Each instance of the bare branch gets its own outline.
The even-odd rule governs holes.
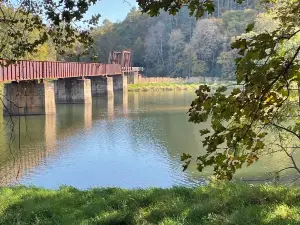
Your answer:
[[[298,138],[299,139],[300,139],[300,135],[293,131],[287,128],[277,124],[270,122],[269,124],[273,125],[274,126],[279,129],[285,130],[287,132],[292,134]]]

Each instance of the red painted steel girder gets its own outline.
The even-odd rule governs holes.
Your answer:
[[[11,81],[33,80],[42,79],[50,79],[65,78],[76,77],[95,76],[116,75],[121,74],[124,72],[129,72],[131,68],[124,67],[120,64],[109,64],[95,63],[73,62],[45,61],[19,60],[17,62],[8,66],[0,66],[0,82]]]

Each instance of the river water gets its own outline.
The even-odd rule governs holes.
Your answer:
[[[191,102],[195,97],[194,92],[148,92],[132,93],[116,93],[114,98],[101,97],[93,98],[93,105],[67,104],[57,105],[57,114],[53,116],[34,116],[22,117],[20,121],[20,135],[18,127],[19,123],[17,117],[13,122],[8,118],[3,118],[0,140],[0,185],[6,185],[23,184],[55,189],[62,185],[70,185],[82,189],[94,187],[118,187],[127,188],[170,187],[176,185],[191,186],[205,184],[208,176],[213,173],[209,169],[199,174],[193,164],[187,171],[183,172],[179,156],[184,152],[189,153],[194,156],[204,153],[198,131],[200,126],[188,122],[187,112]],[[252,167],[244,169],[237,174],[236,179],[250,179],[262,177],[278,168],[278,163],[285,164],[281,156],[264,159]]]

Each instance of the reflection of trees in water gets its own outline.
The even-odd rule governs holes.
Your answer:
[[[300,177],[296,170],[292,168],[293,164],[291,159],[287,155],[278,145],[279,141],[278,140],[278,134],[272,132],[267,136],[266,143],[267,143],[265,153],[261,156],[260,160],[249,167],[244,168],[240,171],[237,172],[236,177],[238,179],[254,181],[257,180],[267,180],[269,181],[274,180],[275,176],[278,176],[279,181],[285,183],[289,183],[293,181],[295,177]],[[287,153],[292,155],[293,159],[298,167],[300,166],[300,152],[298,151],[298,147],[292,149],[286,148]],[[297,140],[287,138],[286,143],[289,146],[298,146]],[[283,171],[281,172],[276,175],[277,171]],[[291,169],[284,169],[289,168]]]
[[[162,160],[168,164],[170,168],[176,175],[181,174],[177,181],[182,180],[184,183],[188,180],[194,182],[189,178],[192,176],[185,176],[181,169],[180,155],[184,152],[187,152],[187,148],[191,152],[195,151],[199,149],[197,139],[193,136],[185,135],[193,129],[187,122],[185,119],[186,117],[183,111],[182,112],[168,113],[160,113],[157,116],[157,112],[145,112],[140,114],[132,115],[131,119],[134,120],[130,124],[131,129],[130,130],[131,146],[134,151],[156,151],[155,155],[162,155],[158,158],[167,160]],[[190,169],[188,173],[189,175],[192,171]],[[177,121],[181,121],[178,124]]]
[[[191,95],[180,93],[157,92],[155,93],[148,92],[144,93],[130,93],[130,99],[138,98],[138,102],[140,110],[145,113],[141,113],[135,117],[141,121],[146,120],[151,120],[151,123],[146,124],[150,127],[145,127],[145,123],[141,122],[135,128],[133,132],[146,132],[150,133],[151,138],[158,140],[160,144],[164,146],[167,150],[170,157],[178,159],[182,153],[188,153],[193,156],[198,156],[204,154],[205,152],[202,146],[200,134],[199,135],[200,126],[188,122],[188,117],[185,110],[182,110],[184,104],[189,105],[193,96]],[[274,154],[264,156],[256,163],[249,167],[244,168],[235,175],[236,179],[255,180],[253,179],[263,180],[266,178],[270,178],[270,173],[286,167],[290,166],[291,162],[284,152],[278,152]],[[193,174],[194,177],[200,177],[203,175],[213,175],[212,167],[207,169],[201,173],[197,171],[195,161],[194,159],[187,171]],[[296,162],[300,165],[300,158],[299,153],[295,155]],[[284,176],[294,173],[294,171],[285,171]]]
[[[187,110],[193,96],[193,94],[186,92],[147,92],[145,93],[129,93],[129,99],[130,109],[136,109],[137,113],[130,114],[131,119],[135,122],[130,123],[132,136],[138,136],[138,139],[146,139],[139,142],[144,143],[155,142],[162,146],[161,151],[165,148],[170,162],[171,161],[170,165],[176,171],[181,165],[180,156],[184,151],[194,155],[199,152],[199,135],[197,135],[198,131],[197,126],[188,122]],[[140,149],[146,146],[139,146],[139,144],[136,140],[132,140],[133,149]],[[138,99],[137,103],[134,101]],[[190,170],[189,172],[194,172]]]
[[[172,107],[176,108],[177,107],[186,107],[187,110],[190,104],[192,99],[194,98],[194,94],[190,92],[182,91],[162,91],[160,92],[131,92],[128,94],[129,98],[130,106],[144,108],[150,109],[154,107],[155,110],[155,108],[159,108],[163,109],[164,105],[166,110],[171,110]]]
[[[159,143],[164,146],[170,156],[172,160],[177,161],[181,166],[180,157],[183,153],[188,153],[194,156],[204,153],[200,140],[200,138],[198,134],[198,130],[197,126],[188,122],[188,117],[184,111],[175,111],[177,112],[163,113],[162,112],[158,120],[156,115],[153,115],[153,127],[158,127],[158,129],[151,129],[149,130],[155,139],[159,140]],[[194,177],[200,177],[204,174],[193,174],[197,172],[195,165],[191,165],[187,172],[192,173]]]

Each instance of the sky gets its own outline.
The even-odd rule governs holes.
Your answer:
[[[99,23],[100,25],[104,19],[108,19],[112,21],[112,22],[121,21],[124,19],[132,7],[137,6],[136,0],[99,0],[95,5],[90,8],[87,14],[88,18],[95,14],[100,14],[101,16]]]

